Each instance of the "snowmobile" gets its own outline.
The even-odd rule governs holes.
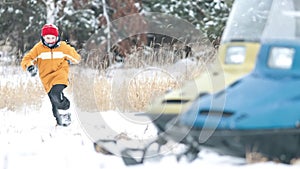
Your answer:
[[[253,154],[258,154],[260,157],[285,163],[290,163],[292,160],[300,157],[300,97],[300,93],[298,89],[300,82],[300,5],[300,1],[294,0],[273,0],[272,6],[267,25],[264,31],[260,50],[257,57],[257,62],[254,70],[249,74],[243,77],[230,85],[225,89],[215,93],[205,95],[198,97],[187,111],[183,113],[177,123],[168,131],[168,136],[175,140],[183,139],[181,140],[191,146],[193,151],[199,151],[203,148],[208,148],[221,154],[243,157]],[[186,136],[182,139],[182,134]]]
[[[237,0],[234,3],[221,39],[221,44],[218,50],[218,60],[220,64],[219,70],[218,65],[214,64],[211,65],[207,64],[207,69],[211,69],[197,78],[186,83],[183,87],[168,93],[163,96],[157,98],[149,105],[145,114],[150,117],[159,130],[159,143],[166,143],[160,140],[168,136],[168,130],[172,128],[178,121],[181,117],[181,113],[187,110],[191,105],[195,99],[203,96],[209,93],[213,93],[223,89],[245,75],[251,72],[254,68],[256,57],[260,47],[260,38],[266,25],[267,20],[272,3],[272,0],[262,1],[257,0],[248,2]],[[198,152],[191,147],[192,151],[187,150],[185,156],[188,156],[189,160],[191,161],[196,158]],[[185,143],[184,140],[179,142]],[[175,141],[181,140],[177,138]]]
[[[272,0],[261,1],[255,0],[250,2],[241,0],[236,0],[233,5],[231,12],[221,39],[221,44],[218,50],[218,61],[220,65],[215,64],[211,65],[207,64],[207,68],[210,71],[204,73],[195,79],[188,82],[178,89],[167,93],[164,95],[155,99],[147,108],[146,113],[153,121],[162,132],[166,130],[164,125],[172,119],[175,119],[178,115],[189,107],[195,98],[208,93],[216,92],[223,89],[227,86],[246,74],[252,71],[254,67],[257,53],[260,47],[260,38],[264,29],[272,2]],[[220,83],[216,83],[213,81],[221,81]],[[221,71],[223,73],[217,73]]]
[[[179,138],[169,137],[168,131],[175,127],[182,115],[181,113],[188,109],[196,98],[204,96],[209,93],[213,93],[221,90],[241,77],[253,70],[256,60],[256,56],[260,46],[260,38],[265,26],[272,0],[261,1],[257,0],[246,2],[242,0],[236,0],[233,5],[228,21],[221,39],[221,44],[218,50],[218,63],[207,64],[207,69],[211,70],[195,79],[188,82],[181,88],[170,92],[154,100],[148,107],[146,112],[141,115],[150,117],[158,130],[158,138],[141,149],[124,148],[119,155],[122,155],[124,162],[128,165],[140,163],[144,161],[144,155],[152,144],[157,144],[160,146],[166,144],[169,139],[181,142],[182,143],[186,143],[185,139],[181,139],[187,134],[182,134]],[[112,154],[110,149],[116,142],[113,140],[99,140],[94,143],[95,151],[107,154]],[[189,160],[191,161],[196,158],[198,151],[188,144],[187,150],[183,153],[178,155],[178,160],[183,156],[188,156]],[[141,151],[143,155],[138,160],[134,158],[129,153],[133,151]],[[105,146],[109,144],[109,148]]]

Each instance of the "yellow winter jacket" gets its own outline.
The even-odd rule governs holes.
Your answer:
[[[68,85],[68,79],[69,67],[68,60],[75,64],[79,63],[81,58],[74,48],[69,45],[65,42],[61,41],[59,46],[55,48],[51,49],[45,46],[41,41],[35,45],[23,58],[21,62],[22,69],[26,71],[28,66],[36,64],[38,68],[40,78],[47,93],[51,90],[52,86],[56,84],[63,84]]]

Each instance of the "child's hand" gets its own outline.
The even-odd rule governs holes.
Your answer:
[[[36,75],[37,73],[37,68],[33,65],[29,65],[31,66],[27,67],[27,71],[31,74],[32,77]]]

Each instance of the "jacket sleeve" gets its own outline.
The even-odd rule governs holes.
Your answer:
[[[66,55],[66,59],[72,62],[72,64],[78,64],[80,62],[81,58],[81,57],[73,47],[67,44],[66,44],[68,49]]]
[[[37,58],[38,54],[37,49],[37,45],[36,45],[22,58],[21,65],[22,68],[25,72],[26,70],[26,68],[31,65],[34,65],[35,64],[34,60]]]

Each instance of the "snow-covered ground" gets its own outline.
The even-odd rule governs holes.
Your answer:
[[[227,156],[221,156],[215,153],[207,151],[203,151],[199,153],[199,158],[189,164],[185,159],[177,162],[175,156],[170,153],[164,157],[147,160],[143,164],[132,166],[126,166],[121,158],[117,156],[100,154],[96,152],[90,134],[87,130],[86,122],[83,118],[79,118],[81,114],[92,115],[96,115],[88,112],[82,112],[78,113],[76,108],[72,107],[73,112],[72,116],[73,122],[69,127],[55,127],[55,121],[51,111],[51,105],[46,94],[42,101],[42,106],[38,108],[24,106],[23,108],[12,111],[6,108],[0,109],[0,169],[22,169],[26,168],[35,169],[80,169],[84,168],[93,169],[130,169],[141,168],[145,169],[162,168],[171,168],[175,169],[184,168],[194,169],[203,168],[215,168],[254,169],[258,168],[271,169],[293,169],[300,168],[300,165],[289,165],[272,162],[265,162],[250,164],[246,164],[244,159]],[[139,128],[135,126],[136,124],[123,116],[119,112],[111,110],[99,113],[103,119],[115,133],[127,133],[127,136],[139,138],[151,137],[155,133],[155,129],[153,125],[149,125],[139,124]],[[29,77],[15,74],[17,76],[1,76],[0,80],[2,85],[8,81],[13,81]],[[5,95],[0,97],[5,100]]]
[[[246,164],[244,159],[227,156],[221,156],[212,152],[206,151],[200,152],[198,159],[191,163],[189,163],[184,159],[177,163],[175,156],[171,155],[166,156],[160,159],[147,161],[143,164],[134,166],[127,167],[119,156],[105,155],[98,153],[94,150],[93,142],[82,128],[75,113],[73,115],[73,123],[68,127],[55,127],[55,122],[52,116],[50,103],[45,96],[41,109],[37,110],[25,107],[22,111],[10,111],[6,109],[0,110],[0,168],[7,169],[21,169],[25,168],[36,169],[54,169],[75,169],[87,168],[91,169],[96,168],[106,169],[115,168],[121,169],[122,168],[152,168],[197,168],[201,167],[210,168],[227,168],[252,169],[256,168],[273,169],[293,169],[300,168],[300,166],[282,164],[271,162],[267,162],[251,164]],[[121,127],[115,128],[112,126],[122,126],[124,132],[134,132],[131,126],[127,124],[126,120],[116,120],[112,118],[106,118],[108,123],[118,122],[119,123],[111,126],[118,132],[122,132]],[[110,111],[103,114],[109,113],[119,119],[118,112]],[[135,134],[141,133],[138,129]],[[150,133],[154,131],[149,131]]]
[[[132,168],[175,168],[198,168],[202,167],[209,168],[228,168],[251,169],[261,168],[268,169],[291,169],[298,168],[300,166],[280,164],[272,162],[268,162],[252,164],[245,164],[244,159],[218,155],[212,152],[206,151],[200,153],[198,159],[191,163],[189,163],[183,159],[177,163],[175,156],[169,155],[164,157],[157,161],[153,160],[146,161],[144,164],[133,166],[126,166],[120,157],[100,154],[94,151],[93,143],[82,129],[77,117],[73,117],[73,122],[70,126],[65,128],[61,127],[55,127],[55,121],[51,114],[51,107],[49,101],[45,97],[41,110],[33,110],[25,107],[22,111],[15,112],[4,109],[0,110],[0,168],[7,169],[22,169],[26,168],[35,169],[78,169],[87,168],[91,169]],[[126,125],[119,124],[126,131],[133,130],[128,128],[126,130]]]

